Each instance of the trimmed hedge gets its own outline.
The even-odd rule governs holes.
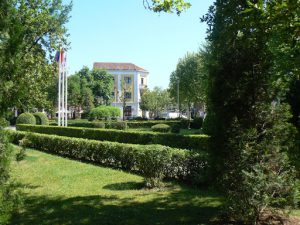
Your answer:
[[[157,132],[167,133],[170,132],[171,128],[169,125],[165,124],[157,124],[151,127],[151,129],[152,131]]]
[[[198,184],[202,184],[208,182],[209,162],[209,158],[207,153],[203,152],[195,152],[158,145],[138,145],[96,141],[83,139],[33,133],[21,132],[7,131],[13,143],[17,143],[25,137],[27,138],[26,147],[32,148],[68,157],[91,162],[101,165],[122,169],[139,173],[145,177],[146,183],[150,186],[154,186],[164,178],[174,178]]]
[[[99,106],[91,110],[89,114],[89,120],[95,120],[104,119],[106,120],[112,118],[116,118],[120,117],[121,113],[120,108],[111,106],[107,106],[101,105],[103,106]]]
[[[209,136],[205,135],[191,135],[185,136],[177,134],[167,133],[142,132],[134,131],[127,131],[104,129],[85,128],[69,127],[46,126],[20,125],[17,125],[17,130],[34,132],[48,134],[55,134],[61,136],[76,137],[96,140],[118,142],[122,143],[143,144],[143,145],[150,144],[159,144],[172,147],[184,149],[190,149],[207,151],[209,143]]]
[[[19,124],[27,124],[34,125],[36,124],[36,120],[34,116],[32,115],[34,114],[28,113],[23,113],[19,115],[16,121],[17,126]]]
[[[128,128],[127,123],[126,121],[120,121],[118,122],[110,122],[106,123],[105,127],[109,129],[125,130]]]
[[[105,127],[105,123],[103,122],[98,121],[94,121],[93,124],[94,127],[96,128],[100,128],[104,129]]]
[[[178,127],[182,129],[184,129],[188,128],[188,125],[189,121],[187,120],[176,120],[178,121],[170,120],[159,121],[155,120],[150,120],[152,121],[124,121],[127,122],[127,127],[130,128],[150,128],[155,125],[160,124],[165,124],[170,126],[171,127]],[[95,128],[94,123],[95,122],[88,122],[90,121],[84,122],[80,121],[78,122],[75,120],[69,120],[68,122],[68,126],[75,127],[82,127]],[[195,122],[193,121],[191,121],[191,126],[192,128],[197,127],[196,130],[199,126],[200,125],[194,124]],[[52,122],[49,124],[53,126],[57,125],[57,122]],[[112,122],[102,121],[106,124],[111,123],[115,123],[117,122]],[[196,122],[197,124],[198,122],[198,121]]]
[[[36,124],[39,125],[49,125],[49,120],[45,113],[41,112],[37,112],[32,115],[34,116],[36,120]]]
[[[0,129],[2,129],[9,126],[9,120],[8,122],[5,118],[1,118],[0,116]]]
[[[179,121],[169,121],[165,120],[163,121],[159,121],[153,120],[155,121],[132,121],[128,122],[128,127],[131,128],[150,128],[155,125],[160,124],[165,124],[170,126],[171,127],[178,124],[180,125],[182,123]]]

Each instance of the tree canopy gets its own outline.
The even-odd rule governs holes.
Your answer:
[[[168,90],[164,90],[158,87],[154,87],[154,89],[152,91],[148,90],[142,95],[141,99],[140,108],[143,110],[150,111],[151,116],[153,117],[157,117],[159,112],[163,110],[168,108],[173,102],[171,98]]]
[[[176,15],[180,15],[182,11],[183,11],[189,8],[191,5],[190,3],[184,0],[143,0],[143,3],[145,7],[155,12],[166,12],[171,13],[175,11],[178,14]]]
[[[83,67],[82,69],[73,75],[69,76],[68,79],[69,104],[74,107],[79,111],[82,109],[87,111],[91,110],[94,106],[105,105],[110,104],[111,100],[111,93],[113,89],[113,76],[109,74],[105,71],[96,69],[90,71],[87,67]]]
[[[61,0],[50,1],[46,0],[37,1],[33,0],[2,0],[0,10],[0,77],[0,109],[2,114],[10,107],[16,106],[23,109],[35,105],[43,107],[47,94],[44,87],[51,78],[56,70],[56,66],[53,62],[53,53],[62,46],[68,46],[67,38],[67,30],[65,25],[69,18],[69,13],[73,5],[64,5]]]
[[[176,69],[171,75],[170,78],[169,90],[172,98],[176,99],[178,94],[178,86],[179,88],[179,94],[180,104],[187,106],[190,108],[192,104],[197,103],[204,104],[206,99],[206,90],[207,74],[204,68],[203,58],[201,53],[187,53],[183,58],[179,59]]]

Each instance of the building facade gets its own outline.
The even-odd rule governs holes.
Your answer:
[[[101,69],[105,70],[114,77],[114,87],[111,94],[112,100],[112,106],[119,107],[123,113],[123,108],[125,105],[124,111],[126,119],[127,118],[142,116],[142,111],[139,106],[143,92],[147,89],[148,79],[149,72],[146,70],[131,63],[115,63],[99,62],[95,62],[93,66],[94,69]]]

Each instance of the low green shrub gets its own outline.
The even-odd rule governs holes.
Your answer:
[[[49,125],[49,120],[46,114],[42,112],[37,112],[32,115],[34,116],[36,120],[36,124],[39,125]]]
[[[152,131],[157,132],[168,133],[171,129],[171,127],[169,125],[165,124],[157,124],[151,127],[151,129]]]
[[[180,128],[181,128],[180,124],[174,124],[171,128],[171,132],[174,133],[175,133],[179,134],[180,132]]]
[[[3,131],[0,127],[0,224],[10,224],[9,221],[13,213],[14,207],[18,205],[16,200],[17,196],[14,189],[12,180],[10,178],[10,167],[12,152],[12,147],[9,142],[7,136],[7,132],[9,131]]]
[[[208,181],[209,162],[207,153],[203,152],[196,152],[172,148],[160,145],[138,145],[118,143],[103,141],[105,142],[76,138],[64,137],[53,135],[38,134],[34,133],[7,131],[12,142],[16,143],[20,140],[26,137],[26,143],[28,147],[68,157],[91,162],[97,164],[131,171],[142,174],[145,178],[147,185],[151,187],[159,185],[163,178],[169,178],[178,179],[189,182],[193,182],[198,184],[202,184]],[[197,166],[194,165],[197,160]]]
[[[182,119],[180,122],[180,125],[182,129],[187,129],[189,127],[190,121],[186,119]]]
[[[96,121],[95,120],[92,124],[94,128],[99,128],[104,129],[106,127],[104,122]]]
[[[149,121],[129,121],[128,123],[128,127],[131,128],[150,128],[155,125],[158,124],[166,124],[170,126],[171,127],[176,124],[180,124],[180,121],[164,120],[165,121],[153,120],[152,121],[148,120]]]
[[[0,129],[2,129],[9,126],[9,121],[8,121],[4,118],[0,118]]]
[[[125,130],[126,130],[128,126],[127,127],[127,122],[125,121],[119,121],[117,122],[110,122],[106,123],[106,128],[110,129]]]
[[[91,110],[89,114],[89,119],[90,121],[95,120],[105,119],[106,120],[113,118],[117,118],[120,117],[121,113],[120,109],[117,107],[110,106],[106,106],[102,105],[102,106],[97,107]]]
[[[32,115],[34,114],[28,113],[23,113],[19,115],[16,121],[17,126],[19,124],[27,124],[34,125],[36,124],[36,120],[34,116]]]
[[[20,125],[19,125],[17,125],[17,130],[34,132],[48,134],[54,134],[62,136],[74,137],[106,141],[118,142],[122,143],[143,144],[143,145],[150,144],[159,144],[176,148],[200,150],[207,151],[208,149],[210,137],[206,135],[187,135],[185,136],[177,134],[167,133],[142,132],[134,131],[125,131],[119,130],[101,129],[87,128],[69,127],[47,126]]]
[[[191,128],[194,129],[200,129],[202,126],[203,122],[203,118],[201,117],[196,117],[196,119],[195,117],[191,123]]]

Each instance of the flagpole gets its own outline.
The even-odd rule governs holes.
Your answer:
[[[65,70],[65,66],[63,60],[65,59],[63,58],[64,56],[63,54],[62,61],[62,68],[63,66],[62,73],[62,96],[61,94],[62,98],[62,126],[65,126],[65,107],[64,109],[65,105],[64,100],[65,100],[64,98],[65,84],[64,86],[65,82],[64,80]]]
[[[58,126],[61,126],[61,64],[59,59],[59,75],[58,90]]]
[[[67,95],[68,91],[67,93],[68,89],[67,87],[68,82],[67,73],[68,75],[67,63],[65,59],[65,68],[66,66],[65,73],[65,106],[66,112],[65,125],[67,128],[68,122],[67,124],[68,118],[68,114],[67,99]]]

